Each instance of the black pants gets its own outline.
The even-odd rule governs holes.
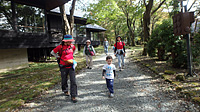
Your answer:
[[[77,95],[77,87],[75,73],[74,69],[72,67],[70,68],[60,68],[61,73],[61,77],[62,83],[61,81],[62,86],[62,90],[63,92],[67,92],[68,90],[68,82],[67,84],[68,80],[68,74],[70,78],[70,93],[71,97],[76,97]]]

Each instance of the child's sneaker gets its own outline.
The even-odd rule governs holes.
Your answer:
[[[112,92],[109,97],[112,98],[114,97],[114,94]]]
[[[121,67],[119,67],[119,71],[121,71]]]

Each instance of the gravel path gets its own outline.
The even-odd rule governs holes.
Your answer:
[[[124,70],[120,71],[117,70],[117,77],[114,81],[114,88],[115,94],[114,98],[108,98],[108,91],[106,87],[106,83],[105,80],[101,79],[102,67],[106,63],[105,59],[106,55],[104,54],[97,57],[94,61],[94,66],[92,70],[87,69],[83,69],[77,76],[78,92],[78,102],[74,104],[70,101],[70,97],[64,96],[60,88],[60,84],[56,85],[53,89],[49,90],[45,95],[34,101],[30,103],[28,103],[21,109],[18,111],[40,111],[51,112],[49,111],[58,112],[153,112],[199,112],[198,106],[186,101],[182,100],[177,97],[176,93],[167,88],[167,84],[164,84],[162,80],[153,78],[148,74],[154,74],[150,72],[149,73],[148,69],[139,67],[136,63],[127,58],[125,60],[126,64],[126,68]],[[117,65],[117,58],[114,59],[114,64]],[[113,53],[108,53],[111,55]]]

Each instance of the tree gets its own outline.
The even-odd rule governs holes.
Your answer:
[[[115,41],[114,37],[115,38],[118,34],[119,35],[123,37],[126,35],[128,30],[126,24],[126,19],[123,13],[118,6],[114,0],[101,0],[96,4],[94,3],[90,5],[87,9],[88,14],[86,15],[89,23],[94,23],[98,24],[107,29],[105,36],[110,40]]]
[[[61,17],[63,22],[63,35],[70,34],[71,34],[70,29],[69,21],[68,21],[65,10],[65,5],[61,5],[63,6],[59,6],[60,10]]]
[[[59,7],[60,9],[61,16],[63,21],[63,35],[64,35],[68,34],[73,35],[74,21],[74,13],[76,0],[73,0],[72,3],[70,10],[70,16],[68,21],[65,10],[65,6],[63,5]]]
[[[107,27],[107,35],[109,35],[114,29],[114,34],[112,34],[116,37],[118,35],[119,35],[126,38],[127,40],[127,44],[135,46],[135,39],[136,31],[135,31],[138,24],[137,21],[141,18],[143,10],[143,7],[141,7],[141,3],[139,1],[139,3],[133,0],[105,0],[101,0],[97,3],[99,4],[91,4],[87,11],[91,12],[90,13],[88,16],[88,18],[89,22],[98,23],[99,21],[102,26],[103,24],[106,29]]]
[[[156,8],[152,11],[153,6],[154,4],[154,0],[149,0],[147,4],[147,0],[143,0],[144,5],[146,9],[143,15],[143,20],[144,34],[144,42],[145,42],[144,44],[143,55],[147,55],[147,42],[149,41],[150,37],[150,25],[151,15],[153,15],[163,4],[163,2],[164,4],[166,0],[164,0],[158,4],[157,8]]]
[[[9,24],[10,25],[12,29],[14,29],[13,25],[11,24],[13,24],[12,17],[11,2],[9,1],[1,1],[0,4],[0,17],[4,17],[8,20],[4,22],[6,23],[4,24]],[[2,27],[6,27],[6,25],[2,25]]]
[[[43,10],[38,8],[25,5],[17,4],[16,4],[12,1],[1,1],[0,4],[0,17],[4,19],[5,21],[5,23],[0,24],[2,25],[1,28],[10,29],[17,31],[17,30],[23,32],[34,32],[38,31],[37,28],[37,27],[41,26],[39,27],[43,26],[43,16],[41,16],[41,14],[43,11]]]
[[[141,14],[143,10],[142,11],[141,5],[137,5],[141,3],[133,4],[135,3],[131,0],[126,0],[128,1],[120,1],[118,4],[118,5],[122,10],[126,18],[127,27],[128,27],[131,39],[132,44],[130,45],[135,46],[135,36],[136,24],[135,26],[136,20],[140,17],[140,13]]]
[[[73,0],[70,10],[70,18],[69,16],[70,20],[70,31],[71,35],[73,35],[74,21],[74,13],[76,0]]]

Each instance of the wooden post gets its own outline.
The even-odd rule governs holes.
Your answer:
[[[45,18],[44,22],[45,30],[45,34],[47,35],[47,39],[48,37],[50,42],[50,40],[48,28],[47,15],[47,11],[44,9]]]

